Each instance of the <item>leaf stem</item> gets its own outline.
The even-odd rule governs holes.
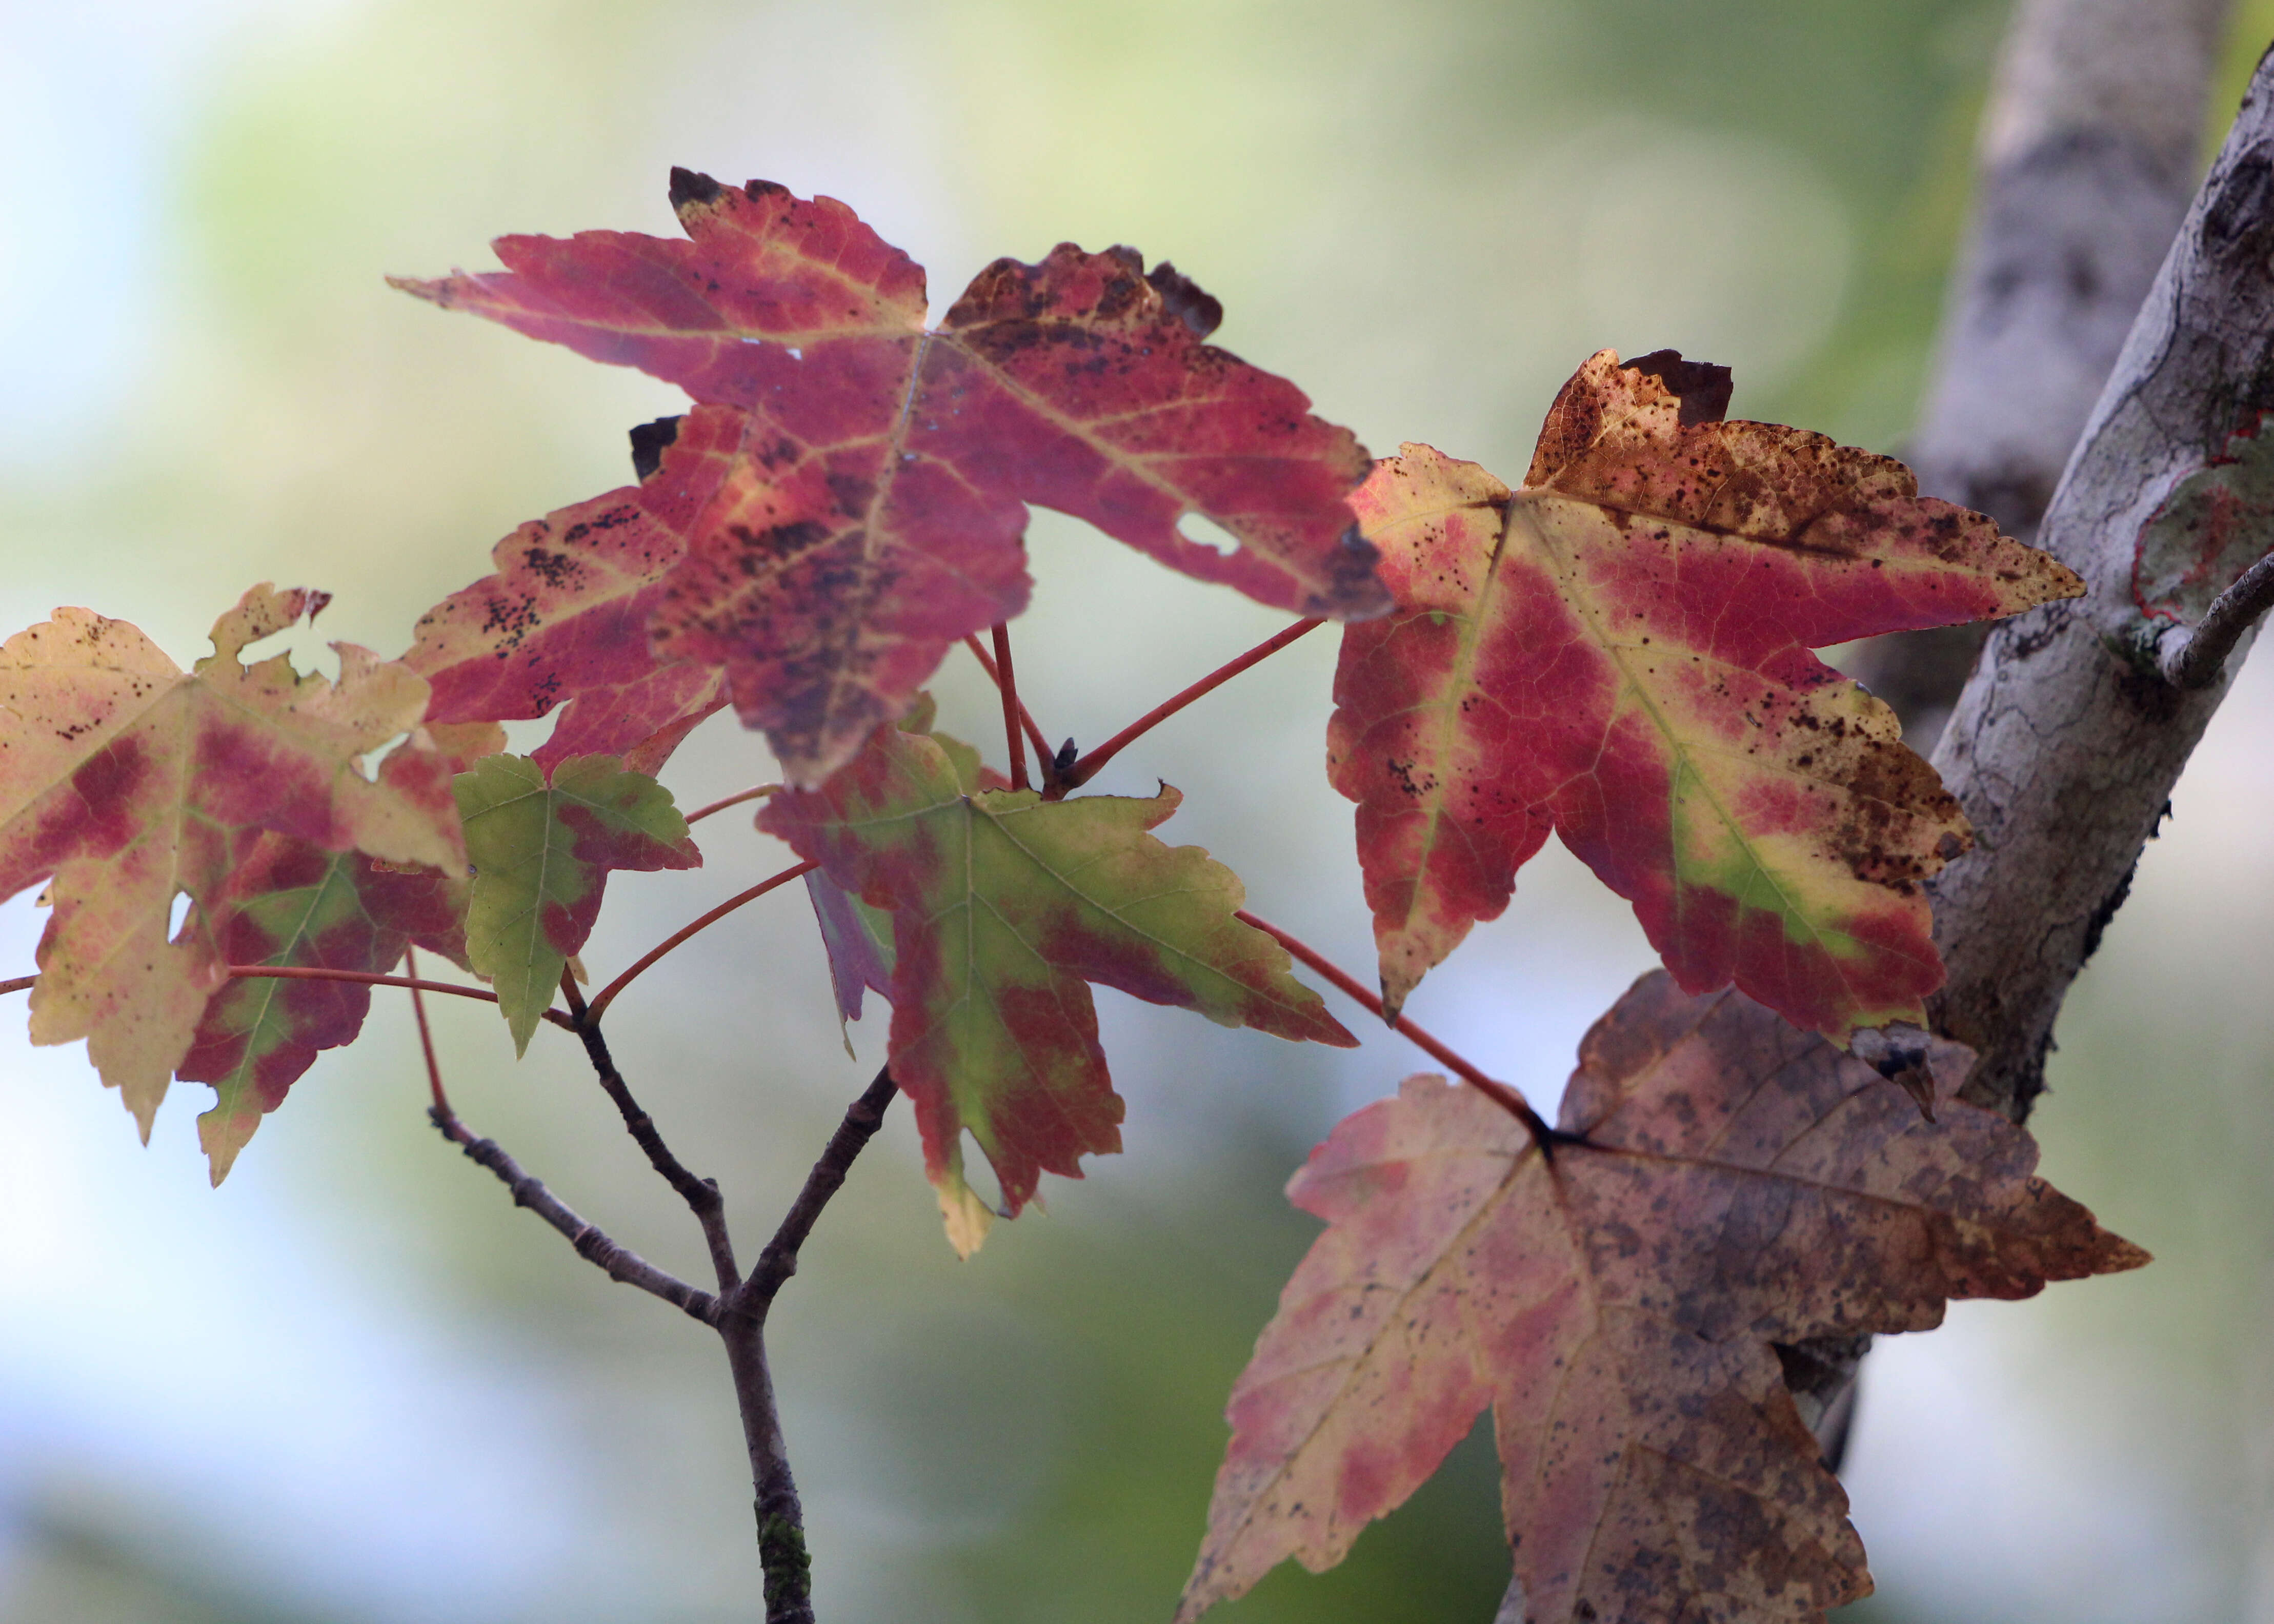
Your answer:
[[[585,1022],[595,1025],[622,989],[670,951],[731,913],[790,880],[800,877],[817,866],[814,861],[804,861],[780,871],[708,911],[659,944],[609,983],[591,1002]],[[574,1031],[576,1022],[566,1022]]]
[[[1544,1154],[1551,1154],[1556,1144],[1577,1142],[1577,1137],[1547,1124],[1517,1090],[1488,1076],[1402,1014],[1389,1025],[1522,1123]],[[1273,937],[1294,957],[1378,1017],[1385,1009],[1379,996],[1299,938],[1249,912],[1241,909],[1234,917]]]
[[[0,981],[0,995],[28,990],[36,985],[40,976],[36,974],[17,977]]]
[[[736,805],[779,793],[782,786],[779,784],[770,783],[754,786],[723,798],[685,816],[685,822],[689,825]]]
[[[1301,620],[1220,666],[1152,710],[1102,744],[1084,755],[1057,778],[1057,798],[1088,781],[1126,746],[1174,714],[1324,623],[1321,618]]]
[[[1038,756],[1045,762],[1051,760],[1051,752],[1040,728],[1021,701],[1017,700],[1014,691],[1009,697],[1008,703],[1015,706],[1020,728],[1032,743]],[[1001,690],[1005,686],[1003,677],[995,659],[975,635],[967,635],[963,640],[965,645],[976,658],[990,680]],[[1012,752],[1015,760],[1018,751]]]
[[[443,1082],[418,981],[415,948],[406,944],[404,965],[410,974],[410,996],[429,1080],[433,1107],[447,1115],[451,1109]]]
[[[377,974],[310,966],[229,966],[226,974],[233,979],[272,979],[330,981],[404,988],[495,1003],[498,996],[489,990],[458,984]],[[572,1019],[557,1009],[548,1008],[542,1012],[545,1019],[568,1030],[576,1030]],[[0,991],[13,989],[11,986],[0,985]],[[26,984],[37,978],[24,978]]]
[[[1018,697],[1007,623],[997,623],[991,633],[997,682],[1003,707],[1012,789],[1022,791],[1031,787],[1021,724],[1031,722]],[[1037,748],[1043,760],[1049,760],[1047,753]]]

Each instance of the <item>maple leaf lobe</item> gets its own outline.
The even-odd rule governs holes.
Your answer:
[[[857,1013],[859,989],[888,977],[892,1010],[888,1067],[913,1104],[951,1239],[967,1253],[983,1236],[987,1214],[961,1176],[960,1141],[968,1130],[992,1164],[1009,1216],[1034,1197],[1043,1172],[1079,1177],[1082,1155],[1118,1150],[1123,1110],[1100,1048],[1089,982],[1284,1037],[1347,1045],[1355,1041],[1292,974],[1285,949],[1234,917],[1244,898],[1238,878],[1197,847],[1169,847],[1150,835],[1182,799],[1167,786],[1155,798],[1082,796],[1046,803],[1036,792],[992,788],[974,752],[960,742],[887,726],[819,789],[772,796],[757,822],[820,868],[832,890],[890,920],[890,959],[863,919],[817,886],[843,1012]]]
[[[2033,1177],[2035,1146],[2004,1118],[1956,1100],[1971,1054],[1937,1040],[1929,1056],[1943,1120],[1931,1123],[1877,1072],[1736,993],[1686,996],[1660,971],[1641,980],[1587,1037],[1559,1122],[1580,1140],[1558,1146],[1552,1169],[1514,1122],[1476,1092],[1423,1076],[1341,1123],[1290,1183],[1290,1199],[1329,1224],[1290,1282],[1227,1410],[1234,1428],[1180,1620],[1241,1592],[1286,1556],[1320,1570],[1427,1477],[1487,1403],[1494,1409],[1508,1529],[1532,1624],[1691,1620],[1811,1624],[1870,1589],[1843,1496],[1793,1405],[1773,1345],[1817,1335],[1922,1328],[1938,1322],[1950,1297],[2027,1297],[2049,1282],[2137,1267],[2145,1256]]]
[[[461,875],[466,865],[443,758],[419,725],[428,687],[414,672],[342,643],[338,680],[298,673],[283,654],[247,665],[242,651],[324,605],[326,594],[260,585],[214,623],[214,652],[184,673],[130,624],[70,608],[0,648],[0,703],[15,723],[0,740],[0,897],[49,878],[53,907],[37,952],[42,974],[31,999],[33,1041],[55,1044],[84,1037],[104,1082],[118,1088],[146,1136],[176,1068],[184,1058],[229,965],[221,936],[229,899],[264,835]],[[380,761],[375,782],[361,771],[363,760],[398,734],[409,735]],[[185,894],[192,904],[178,934],[169,931],[172,903]]]
[[[495,244],[505,272],[400,284],[418,295],[681,385],[698,403],[666,445],[652,435],[635,447],[642,502],[686,544],[648,618],[658,658],[720,668],[743,724],[766,732],[790,781],[810,787],[852,756],[872,727],[897,715],[956,640],[1020,613],[1029,592],[1021,543],[1028,503],[1067,511],[1178,569],[1299,613],[1355,619],[1389,606],[1344,500],[1368,464],[1353,437],[1314,417],[1299,390],[1201,342],[1222,316],[1218,304],[1165,263],[1148,273],[1133,249],[1090,255],[1065,244],[1035,267],[998,259],[927,334],[922,271],[840,204],[756,181],[738,189],[680,171],[672,190],[687,241],[591,231],[566,241],[509,236]],[[1222,525],[1240,545],[1228,555],[1179,532],[1188,512]]]
[[[1381,466],[1354,501],[1380,546],[1398,613],[1346,631],[1329,738],[1329,776],[1358,804],[1360,853],[1390,1008],[1480,920],[1495,917],[1550,828],[1634,907],[1653,944],[1684,986],[1699,991],[1730,981],[1827,1034],[1923,1016],[1920,1001],[1942,979],[1920,883],[1965,847],[1971,831],[1930,767],[1902,746],[1894,714],[1809,651],[1864,635],[2007,614],[2082,589],[2076,576],[1968,511],[1921,497],[1902,465],[1801,430],[1726,419],[1727,372],[1663,352],[1627,365],[1604,350],[1573,375],[1549,411],[1525,486],[1513,492],[1484,470],[1416,445]]]

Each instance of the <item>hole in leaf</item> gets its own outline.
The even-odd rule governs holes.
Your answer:
[[[1005,1205],[998,1177],[985,1153],[973,1138],[967,1133],[964,1143],[963,1171],[966,1183],[986,1207],[999,1217],[1005,1211]]]
[[[184,927],[193,905],[192,898],[187,891],[177,891],[172,899],[169,913],[168,932],[169,941],[180,939]]]
[[[1178,522],[1178,532],[1185,540],[1210,549],[1223,556],[1229,557],[1238,552],[1241,545],[1239,539],[1229,530],[1201,514],[1187,511]]]
[[[357,767],[366,781],[376,782],[380,767],[385,757],[409,738],[409,732],[397,733],[358,759]]]

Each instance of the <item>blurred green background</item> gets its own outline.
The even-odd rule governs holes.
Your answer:
[[[1736,367],[1737,410],[1895,450],[1909,426],[1969,185],[1969,141],[2006,8],[1977,0],[1410,0],[1400,7],[1236,0],[597,4],[560,0],[0,0],[0,623],[13,630],[68,602],[135,620],[186,662],[215,614],[262,578],[334,590],[322,633],[392,653],[516,523],[629,478],[623,429],[677,408],[675,392],[392,295],[380,275],[483,267],[497,232],[672,228],[663,182],[672,162],[841,197],[930,269],[940,304],[990,257],[1126,241],[1169,257],[1224,300],[1224,344],[1299,383],[1379,452],[1407,439],[1518,470],[1554,387],[1592,350],[1675,347]],[[595,1274],[430,1132],[408,1010],[382,998],[358,1047],[325,1058],[210,1192],[183,1087],[146,1153],[76,1050],[30,1050],[9,1012],[0,1094],[0,1620],[11,1624],[749,1620],[760,1613],[746,1476],[724,1372],[706,1335]],[[1848,1481],[1882,1589],[1857,1620],[2274,1621],[2274,1361],[2269,1358],[2274,929],[2274,680],[2259,664],[2223,713],[2065,1022],[2040,1128],[2047,1174],[2160,1258],[2153,1269],[2014,1304],[1962,1305],[1943,1332],[1886,1342],[1869,1369]],[[1128,1145],[959,1266],[943,1242],[904,1109],[858,1168],[776,1313],[778,1371],[828,1623],[1164,1620],[1192,1557],[1223,1436],[1222,1398],[1312,1230],[1277,1190],[1331,1122],[1424,1063],[1387,1033],[1352,1054],[1302,1050],[1099,994]],[[841,1046],[806,904],[787,890],[714,930],[627,996],[610,1025],[629,1076],[690,1162],[722,1179],[747,1237],[764,1234],[882,1047],[878,1014]],[[1362,971],[1369,957],[1344,807],[1320,771],[1333,641],[1311,638],[1125,754],[1100,787],[1187,792],[1168,838],[1205,845],[1244,875],[1254,906]],[[1050,734],[1092,741],[1283,620],[1046,515],[1032,532],[1036,612],[1018,628],[1021,681]],[[1549,1106],[1585,1026],[1651,959],[1624,908],[1555,852],[1412,1003],[1415,1017]],[[518,1067],[491,1011],[436,1011],[460,1110],[643,1254],[696,1273],[697,1241],[566,1046],[541,1035]],[[1506,1578],[1488,1447],[1479,1438],[1330,1575],[1284,1570],[1221,1615],[1230,1624],[1488,1620]],[[620,876],[586,961],[603,977],[686,918],[787,861],[781,847],[722,817],[698,874]],[[684,805],[772,776],[760,743],[714,722],[666,775]],[[949,726],[994,744],[992,700],[959,655],[937,683]],[[2244,5],[2217,111],[2223,124],[2274,10]],[[39,921],[24,897],[0,907],[0,975],[27,970]]]

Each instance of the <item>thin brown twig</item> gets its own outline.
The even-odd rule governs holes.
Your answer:
[[[1086,782],[1131,742],[1211,691],[1325,623],[1321,619],[1311,618],[1296,622],[1193,683],[1075,761],[1070,768],[1055,776],[1055,797]]]
[[[729,1312],[718,1297],[694,1287],[649,1263],[577,1215],[493,1140],[472,1136],[446,1103],[437,1103],[427,1113],[436,1128],[476,1163],[489,1169],[508,1187],[516,1205],[530,1209],[568,1239],[575,1251],[616,1281],[634,1286],[674,1304],[695,1319],[717,1329]]]
[[[1039,758],[1046,762],[1052,760],[1052,753],[1044,735],[1022,702],[1017,699],[1014,693],[1012,702],[1016,707],[1020,728],[1031,742]],[[975,655],[990,680],[1001,690],[1004,683],[995,660],[975,634],[963,638],[964,645]]]
[[[721,1291],[733,1291],[741,1282],[727,1224],[722,1197],[717,1181],[693,1174],[669,1149],[653,1120],[632,1094],[616,1065],[599,1024],[597,1005],[580,1020],[577,1030],[601,1086],[617,1107],[627,1129],[655,1169],[685,1201],[701,1225]]]
[[[756,799],[771,796],[780,792],[782,785],[771,783],[754,786],[710,803],[693,812],[687,814],[684,821],[690,825],[719,812]]]
[[[225,973],[233,979],[287,979],[335,981],[376,986],[403,987],[417,992],[433,992],[497,1004],[497,995],[487,989],[435,981],[315,966],[230,966]],[[30,989],[39,981],[38,974],[0,981],[0,995]],[[574,1022],[561,1011],[548,1008],[543,1013],[545,1019],[568,1030],[575,1030]]]
[[[591,1002],[585,1021],[596,1024],[624,988],[675,948],[728,914],[792,879],[798,878],[818,866],[815,861],[802,861],[772,876],[706,912],[656,946],[605,987]],[[576,1029],[576,1022],[568,1021],[571,1030]]]
[[[1577,1137],[1547,1124],[1517,1090],[1487,1075],[1402,1014],[1389,1025],[1522,1123],[1545,1154],[1557,1144],[1573,1142]],[[1294,957],[1378,1017],[1384,1013],[1382,998],[1299,938],[1247,911],[1240,910],[1234,917],[1273,937]]]
[[[826,1204],[842,1186],[852,1162],[878,1130],[897,1089],[888,1068],[881,1068],[865,1091],[853,1102],[776,1231],[761,1253],[746,1283],[746,1289],[768,1304],[796,1270],[798,1254]]]
[[[889,1071],[882,1070],[849,1108],[748,1279],[726,1297],[731,1313],[718,1327],[727,1345],[751,1469],[768,1624],[811,1624],[810,1561],[805,1543],[802,1507],[783,1438],[764,1341],[765,1317],[777,1293],[796,1269],[798,1253],[825,1205],[841,1186],[851,1164],[877,1130],[896,1088]]]

